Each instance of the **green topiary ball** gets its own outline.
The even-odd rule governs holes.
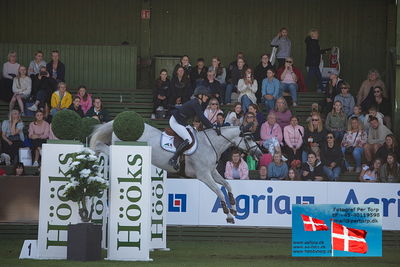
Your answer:
[[[96,119],[91,117],[85,117],[81,119],[81,125],[80,138],[79,136],[80,141],[84,143],[86,142],[86,138],[90,136],[93,131],[95,125],[96,126],[100,122]]]
[[[79,139],[81,126],[81,117],[75,112],[71,110],[66,109],[58,111],[55,115],[52,120],[52,130],[55,136],[60,139],[65,140],[75,140]]]
[[[137,113],[133,111],[125,111],[118,114],[114,120],[113,124],[113,128],[114,132],[119,139],[125,141],[136,141],[143,134],[144,130],[144,121],[142,117]]]

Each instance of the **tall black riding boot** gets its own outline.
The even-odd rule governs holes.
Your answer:
[[[189,144],[189,140],[185,139],[187,140],[184,141],[178,146],[174,155],[169,161],[169,163],[175,170],[179,170],[178,159],[178,158],[184,151]]]

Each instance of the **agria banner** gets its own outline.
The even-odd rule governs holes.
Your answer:
[[[382,230],[400,230],[400,184],[320,182],[284,181],[263,181],[259,180],[237,181],[230,181],[236,200],[238,213],[235,219],[235,226],[284,227],[292,227],[292,204],[380,204],[382,208]],[[219,200],[211,190],[198,180],[192,179],[167,179],[168,204],[167,225],[189,225],[212,226],[217,225],[230,226],[226,222]],[[221,187],[225,195],[226,191]]]

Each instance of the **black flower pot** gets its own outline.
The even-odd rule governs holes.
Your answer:
[[[68,226],[68,233],[67,256],[67,260],[80,261],[92,261],[101,260],[101,248],[102,230],[102,226],[97,224],[89,223],[81,223],[77,224],[72,224]]]

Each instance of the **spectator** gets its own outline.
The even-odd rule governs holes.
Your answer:
[[[9,114],[9,119],[2,122],[2,148],[3,152],[9,155],[11,163],[19,162],[19,148],[23,146],[24,138],[25,140],[23,131],[24,125],[21,119],[19,111],[14,109]]]
[[[6,171],[2,168],[0,168],[0,176],[6,176],[7,175]]]
[[[301,160],[303,139],[304,134],[304,130],[303,126],[298,125],[298,119],[296,116],[292,116],[290,120],[290,124],[284,127],[283,134],[284,132],[284,139],[285,143],[284,152],[288,158],[288,164],[290,165],[293,160]]]
[[[262,84],[263,80],[267,77],[266,74],[269,69],[275,69],[272,65],[269,60],[269,55],[267,54],[262,54],[261,57],[259,64],[255,67],[254,74],[254,76],[257,81],[258,88],[256,93],[257,103],[261,103],[262,101],[262,93],[261,95],[262,89]]]
[[[256,118],[254,113],[250,112],[247,112],[244,117],[242,125],[244,129],[245,129],[249,132],[256,133],[258,125]]]
[[[385,141],[386,136],[393,133],[387,128],[387,127],[379,123],[378,119],[376,117],[372,117],[369,119],[370,127],[368,133],[368,137],[367,142],[364,146],[364,151],[367,162],[371,162],[373,158],[373,155],[375,155],[380,147],[382,146]]]
[[[393,134],[389,134],[385,137],[385,141],[382,146],[378,149],[376,153],[375,158],[379,158],[382,159],[383,162],[386,162],[388,154],[391,153],[395,154],[396,155],[396,159],[400,158],[400,150],[398,146],[398,143],[394,135]]]
[[[262,141],[263,146],[268,149],[271,154],[275,154],[275,152],[281,152],[280,144],[281,146],[282,144],[283,137],[282,133],[282,129],[276,121],[276,117],[274,113],[269,113],[266,122],[262,124],[260,133]]]
[[[80,104],[80,98],[79,96],[75,96],[73,99],[73,101],[71,105],[70,105],[68,109],[69,109],[75,112],[82,118],[84,117],[84,114]]]
[[[260,126],[265,122],[265,118],[263,113],[261,111],[260,113],[259,106],[256,104],[250,104],[248,108],[248,111],[253,113],[256,114],[256,119],[259,126]]]
[[[50,112],[53,117],[58,111],[69,108],[69,107],[72,103],[72,95],[67,91],[67,87],[65,83],[61,81],[58,85],[58,90],[52,94],[51,99],[51,108],[52,108]]]
[[[207,67],[205,67],[205,63],[203,58],[198,58],[197,61],[196,65],[191,71],[190,77],[192,88],[195,88],[199,86],[205,85],[205,81],[207,78]]]
[[[225,178],[228,179],[233,179],[248,180],[249,178],[249,173],[247,163],[242,159],[239,151],[236,150],[232,151],[231,161],[226,162],[225,174]]]
[[[45,67],[46,67],[46,63],[43,59],[43,52],[41,51],[36,51],[34,55],[34,60],[31,61],[29,65],[28,71],[28,75],[31,77],[39,73],[40,71],[40,67],[44,66]]]
[[[198,131],[203,131],[204,129],[203,125],[201,121],[198,117],[195,117],[193,120],[193,124],[192,122],[193,128],[194,128]]]
[[[242,107],[245,113],[246,111],[247,113],[248,106],[251,104],[256,104],[257,102],[256,96],[255,94],[257,91],[257,80],[255,80],[252,74],[252,70],[248,67],[245,72],[245,77],[239,80],[238,83],[237,88],[239,92],[239,94],[238,101],[242,103]]]
[[[259,160],[258,167],[259,165],[259,169],[262,166],[268,167],[268,165],[272,162],[273,158],[271,154],[269,152],[267,148],[261,147],[262,155]]]
[[[286,163],[282,160],[282,156],[281,153],[275,153],[273,156],[273,162],[271,162],[268,166],[268,179],[273,180],[283,180],[287,179],[288,173],[288,167]]]
[[[383,116],[383,120],[385,124],[388,128],[391,128],[391,104],[388,98],[384,97],[383,94],[383,89],[379,86],[375,86],[374,89],[374,96],[372,100],[372,105],[370,106],[375,106],[378,112],[382,113],[384,117]]]
[[[347,116],[351,116],[353,112],[353,109],[355,104],[354,97],[349,93],[350,85],[346,82],[344,82],[340,88],[341,88],[341,93],[337,95],[334,99],[334,102],[339,101],[341,102],[343,111]]]
[[[189,61],[190,61],[189,56],[185,55],[183,55],[180,60],[180,61],[175,67],[173,73],[173,78],[177,76],[177,72],[178,68],[182,67],[184,71],[184,74],[189,81],[190,81],[190,76],[192,68],[192,67]]]
[[[9,102],[11,99],[13,95],[12,90],[13,79],[19,74],[19,69],[20,65],[17,61],[17,53],[14,51],[10,51],[8,54],[8,61],[3,64],[2,77],[2,79],[0,79],[0,99],[4,100],[5,102]]]
[[[266,180],[268,177],[268,170],[266,166],[260,166],[259,169],[259,179],[262,180]]]
[[[282,67],[285,63],[285,59],[291,56],[291,42],[289,38],[288,37],[288,29],[286,28],[281,28],[276,37],[272,39],[271,44],[273,46],[278,46],[278,52],[276,53],[276,57],[278,64],[278,68]]]
[[[320,115],[321,109],[321,108],[319,104],[317,103],[312,103],[311,105],[311,109],[310,116],[306,118],[306,123],[310,123],[312,118],[312,115],[315,113],[319,113]],[[323,124],[323,120],[321,116],[322,122]]]
[[[321,101],[321,105],[323,108],[322,112],[324,113],[322,114],[327,114],[332,110],[335,97],[339,94],[341,93],[341,89],[343,82],[343,80],[339,77],[337,72],[333,72],[330,76],[326,91],[326,95],[325,99]]]
[[[245,63],[244,59],[239,57],[237,60],[237,64],[235,66],[231,67],[230,68],[227,77],[227,84],[225,94],[225,104],[230,104],[231,102],[232,94],[233,92],[237,92],[238,81],[244,77],[247,67]]]
[[[204,115],[213,125],[217,120],[217,114],[222,113],[224,112],[220,109],[218,100],[215,98],[211,98],[207,107],[204,111]]]
[[[381,159],[375,159],[373,162],[372,160],[370,166],[366,165],[363,167],[359,177],[359,180],[362,182],[378,182],[379,180],[380,175],[380,171],[382,164],[382,163]]]
[[[105,123],[111,120],[109,114],[107,110],[103,107],[101,98],[97,97],[95,97],[93,101],[93,107],[89,109],[87,113],[86,112],[86,117],[92,117],[96,119],[101,123]]]
[[[324,179],[323,166],[321,162],[317,157],[318,156],[312,151],[308,153],[306,162],[302,164],[301,172],[301,176],[302,180],[313,181],[323,181]]]
[[[218,113],[217,115],[217,119],[215,123],[216,126],[219,127],[229,126],[231,125],[227,122],[225,122],[225,118],[223,113]]]
[[[295,181],[301,180],[300,176],[299,171],[293,168],[290,168],[288,171],[288,180]]]
[[[357,95],[357,104],[362,106],[363,110],[365,112],[372,101],[374,95],[373,91],[374,89],[373,88],[377,86],[381,87],[383,91],[383,95],[386,96],[385,90],[385,86],[383,82],[380,78],[380,76],[379,72],[375,69],[371,69],[368,74],[367,78],[362,84]]]
[[[347,127],[347,117],[343,110],[341,101],[336,100],[334,103],[333,109],[332,110],[328,115],[326,119],[325,124],[326,129],[334,134],[335,138],[336,139],[341,142],[343,138],[345,131]]]
[[[50,125],[43,119],[44,115],[42,111],[37,111],[35,115],[35,117],[34,121],[30,123],[29,128],[29,138],[31,139],[32,147],[32,153],[34,157],[33,167],[34,166],[39,166],[39,160],[41,153],[42,148],[42,144],[47,142],[47,139],[49,139],[50,131]]]
[[[14,171],[14,175],[17,176],[24,176],[25,174],[25,168],[23,163],[22,162],[18,162],[15,166]]]
[[[23,100],[27,99],[30,95],[32,87],[32,83],[31,78],[26,75],[26,67],[25,67],[21,65],[18,70],[18,76],[13,79],[13,83],[12,87],[13,91],[13,95],[10,102],[9,107],[10,112],[14,107],[15,106],[15,102],[17,101],[22,115],[24,114],[24,104]]]
[[[352,117],[348,123],[348,127],[341,144],[342,148],[342,152],[344,156],[345,161],[344,163],[346,167],[347,171],[353,171],[355,167],[351,167],[346,159],[346,155],[348,157],[352,156],[355,161],[356,167],[355,169],[356,173],[360,173],[361,169],[361,162],[362,158],[363,148],[367,141],[367,133],[363,129],[361,121],[356,117]]]
[[[284,97],[280,97],[276,100],[276,104],[274,110],[271,111],[271,113],[275,114],[276,118],[277,118],[277,122],[283,131],[284,127],[285,127],[290,124],[290,119],[291,121],[292,114]]]
[[[274,109],[276,99],[280,97],[281,95],[280,89],[280,85],[279,81],[275,78],[274,79],[275,72],[272,68],[267,71],[267,78],[264,79],[262,83],[262,93],[263,103],[265,104],[267,113],[271,110]]]
[[[332,181],[337,181],[341,173],[341,168],[343,161],[343,156],[340,145],[335,139],[333,133],[328,133],[326,137],[326,143],[322,146],[321,153],[321,159],[323,166],[323,170],[327,178]]]
[[[81,84],[78,88],[77,96],[80,98],[80,105],[84,114],[86,114],[88,110],[92,107],[92,94],[87,93],[87,89],[86,86],[82,85]]]
[[[379,177],[380,177],[380,181],[386,183],[399,183],[400,181],[400,165],[397,160],[396,154],[393,153],[389,153],[386,160],[381,169]]]
[[[51,59],[52,59],[46,66],[47,71],[50,75],[50,76],[54,81],[54,89],[58,83],[61,82],[65,82],[65,66],[60,60],[60,55],[59,51],[55,50],[51,52]]]
[[[210,67],[209,66],[208,71],[213,70],[215,74],[215,80],[217,80],[219,82],[222,89],[225,89],[226,85],[226,69],[223,67],[222,67],[220,58],[216,56],[215,55],[212,59],[212,63]],[[224,99],[224,98],[221,94],[221,98]],[[225,91],[223,90],[222,90],[223,92]]]
[[[361,106],[359,105],[355,105],[353,109],[353,115],[352,113],[351,118],[355,117],[358,118],[361,124],[364,124],[365,119],[365,115],[362,112]]]
[[[215,71],[210,69],[210,70],[207,71],[207,78],[204,84],[205,84],[205,87],[208,88],[211,97],[215,98],[221,103],[222,99],[221,94],[222,96],[222,88],[220,83],[215,78]]]
[[[34,104],[26,109],[35,112],[39,109],[45,111],[45,113],[48,113],[50,105],[50,101],[53,90],[53,86],[50,80],[50,75],[47,71],[45,66],[41,66],[39,74],[34,75],[32,81],[32,91],[31,95],[33,100],[35,100]]]
[[[321,117],[319,113],[313,113],[307,127],[305,129],[303,140],[304,148],[302,154],[302,161],[305,162],[307,161],[307,156],[310,152],[314,152],[314,153],[319,159],[320,153],[320,149],[325,139],[327,132],[323,125]]]
[[[191,88],[190,81],[186,75],[185,76],[185,71],[184,67],[178,67],[174,77],[172,79],[170,83],[170,94],[168,98],[170,103],[170,106],[173,107],[177,105],[180,105],[187,101],[191,95],[192,90]]]
[[[370,126],[369,121],[371,117],[376,117],[378,120],[379,124],[383,125],[383,119],[384,117],[382,113],[378,112],[375,106],[373,106],[368,109],[368,114],[365,115],[364,124],[364,128],[367,132],[368,133]]]
[[[233,105],[233,109],[230,111],[228,113],[225,121],[229,123],[232,126],[238,126],[242,125],[243,119],[243,112],[242,108],[241,103],[238,102]]]
[[[226,80],[230,79],[230,77],[232,70],[236,67],[237,67],[238,60],[241,59],[244,61],[245,61],[244,53],[242,52],[237,52],[235,61],[232,61],[228,66],[227,71],[227,75]],[[246,67],[247,69],[247,66]]]
[[[306,46],[306,58],[305,65],[307,70],[306,83],[309,88],[310,86],[312,77],[315,77],[317,81],[317,91],[319,92],[323,91],[322,78],[321,73],[319,68],[321,57],[322,52],[324,52],[320,49],[319,40],[319,32],[315,29],[311,29],[309,33],[305,40]]]
[[[279,68],[277,72],[277,76],[278,78],[281,82],[281,91],[284,92],[288,91],[290,94],[293,102],[293,106],[297,106],[297,90],[299,89],[303,89],[300,91],[305,91],[305,88],[304,79],[302,75],[300,70],[293,66],[293,59],[289,57],[288,57],[285,62],[283,67]]]
[[[153,95],[153,113],[151,117],[152,119],[156,118],[155,114],[157,110],[161,108],[167,111],[168,107],[168,97],[170,89],[170,82],[168,78],[168,74],[166,69],[162,69],[160,72],[159,78],[155,81],[155,87]]]

